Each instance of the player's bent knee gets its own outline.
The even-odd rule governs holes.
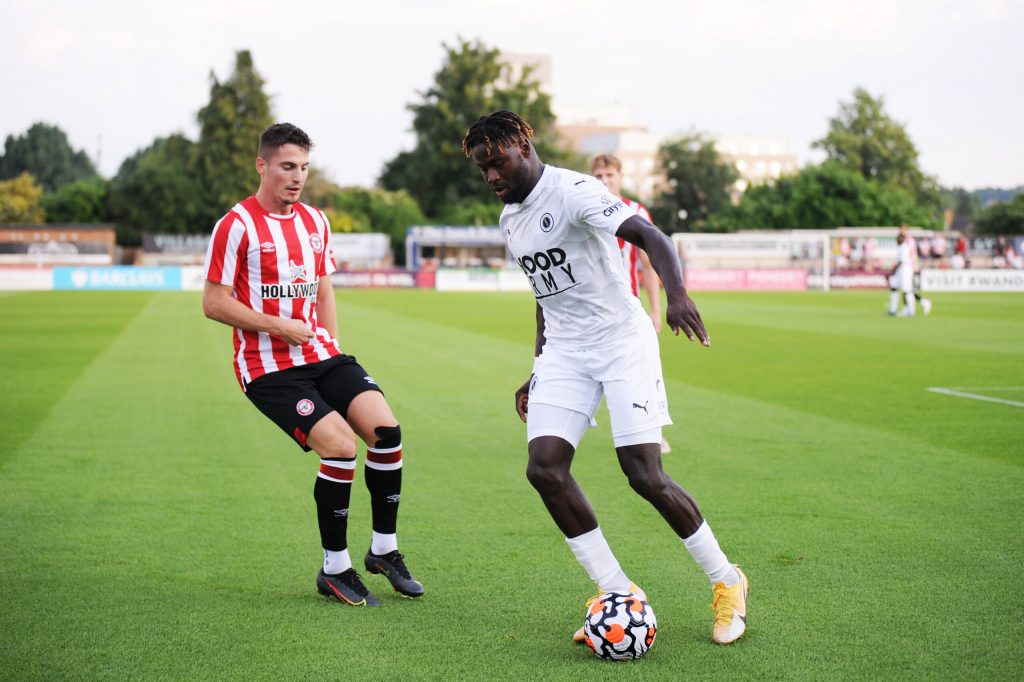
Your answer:
[[[310,443],[310,447],[321,457],[327,459],[353,459],[356,455],[356,444],[354,440],[350,440],[343,438],[330,438],[321,443]]]
[[[307,441],[307,445],[323,458],[332,459],[350,459],[356,457],[356,436],[342,428],[337,428],[322,421],[314,426]]]
[[[667,494],[669,488],[668,481],[665,476],[659,473],[652,474],[645,472],[627,475],[628,485],[639,495],[645,499],[650,500],[655,500],[660,498]]]
[[[556,493],[562,490],[566,486],[568,478],[568,472],[559,467],[545,466],[532,461],[527,465],[526,476],[531,485],[540,493],[545,494]]]

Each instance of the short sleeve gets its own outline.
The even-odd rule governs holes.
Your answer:
[[[628,218],[636,214],[635,209],[619,198],[611,194],[601,182],[592,177],[581,175],[579,180],[567,188],[565,199],[566,209],[574,224],[608,233],[614,236],[621,224]]]
[[[245,263],[248,238],[244,223],[235,212],[231,212],[219,221],[215,227],[209,243],[204,265],[204,276],[206,280],[223,285],[233,286],[240,267]]]

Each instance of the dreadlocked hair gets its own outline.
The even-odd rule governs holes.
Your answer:
[[[513,146],[525,144],[534,137],[534,132],[531,126],[516,113],[504,109],[481,117],[470,126],[462,142],[462,149],[467,157],[471,156],[472,149],[479,144],[484,144],[486,152],[490,156],[495,150],[495,146],[499,149],[507,149]]]

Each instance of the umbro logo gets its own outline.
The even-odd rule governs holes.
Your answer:
[[[347,509],[337,509],[339,510],[334,510],[334,515],[339,518],[342,518],[347,517],[349,510]]]
[[[648,412],[647,405],[649,401],[647,401],[642,405],[634,402],[632,405],[633,408],[642,409],[644,412],[649,414]]]
[[[377,385],[377,383],[372,377],[368,376],[364,377],[364,378],[366,382],[373,385]]]
[[[399,494],[393,494],[386,497],[387,501],[391,503],[395,504],[399,503],[401,495]]]
[[[274,242],[267,241],[260,244],[261,252],[266,253],[270,253],[274,252],[276,248]]]

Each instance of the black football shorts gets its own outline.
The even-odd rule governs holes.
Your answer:
[[[306,443],[310,430],[319,420],[332,411],[336,411],[344,418],[353,399],[365,390],[383,392],[376,383],[357,362],[355,357],[343,354],[322,361],[264,374],[248,384],[245,394],[256,407],[291,437],[307,452],[311,449]]]

